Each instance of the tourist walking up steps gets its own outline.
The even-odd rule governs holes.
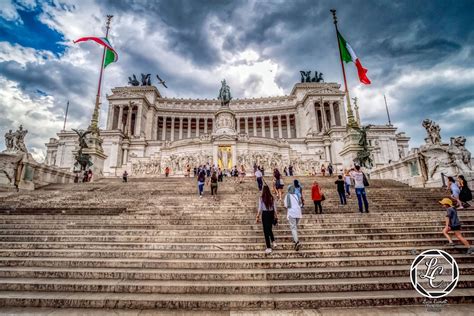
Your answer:
[[[332,165],[333,164],[329,164],[327,168],[329,175],[330,176],[334,175],[333,174],[334,169]]]
[[[270,254],[273,249],[277,247],[273,233],[272,228],[273,224],[278,220],[277,210],[277,206],[276,201],[272,195],[268,186],[264,185],[262,189],[262,194],[259,199],[256,220],[258,224],[261,215],[266,246],[265,253]]]
[[[312,187],[312,199],[314,203],[315,209],[315,213],[318,214],[322,214],[322,202],[324,199],[324,195],[317,181],[314,181]]]
[[[359,212],[362,213],[364,211],[362,203],[363,202],[365,208],[365,212],[368,213],[369,211],[369,204],[366,195],[365,187],[368,183],[363,172],[360,170],[360,166],[356,165],[355,168],[354,172],[352,172],[352,177],[354,180],[355,186],[354,184],[356,194],[358,201]]]
[[[345,192],[346,190],[347,197],[351,198],[350,190],[351,182],[351,178],[348,170],[346,169],[344,172]]]
[[[213,196],[214,200],[217,200],[217,196],[218,182],[218,177],[216,172],[214,171],[211,176],[210,178],[211,196]]]
[[[458,209],[462,209],[464,208],[461,201],[459,197],[460,195],[460,189],[453,177],[448,177],[448,191],[449,189],[451,193],[451,197],[455,200],[456,200],[457,206]]]
[[[279,202],[282,198],[283,193],[282,193],[284,186],[284,185],[281,174],[277,168],[275,168],[274,171],[273,175],[274,177],[274,188],[279,200]]]
[[[204,187],[206,179],[206,172],[203,167],[199,172],[198,175],[197,179],[198,187],[198,191],[200,198],[202,198],[204,189]]]
[[[304,206],[303,189],[303,187],[297,179],[296,178],[293,182],[293,184],[295,188],[295,194],[298,196],[300,203],[301,206]]]
[[[239,183],[242,183],[243,182],[245,178],[246,172],[244,165],[241,165],[241,167],[239,173]]]
[[[345,205],[347,204],[345,192],[345,182],[343,179],[342,175],[338,175],[338,179],[335,182],[335,183],[337,187],[337,191],[339,196],[340,202],[341,205]]]
[[[124,183],[128,182],[128,172],[125,170],[122,175],[123,182],[126,182]]]
[[[464,176],[459,174],[458,179],[458,185],[460,189],[460,193],[459,198],[460,200],[463,204],[463,206],[468,207],[470,206],[468,202],[472,200],[472,193]]]
[[[324,165],[325,164],[322,165],[320,170],[323,177],[325,176],[326,169]]]
[[[467,254],[474,254],[474,247],[471,247],[468,241],[462,236],[461,229],[461,225],[459,217],[458,217],[456,209],[454,208],[452,200],[448,198],[443,198],[439,203],[445,208],[447,212],[446,217],[445,223],[446,223],[445,227],[442,232],[448,240],[448,245],[454,247],[455,245],[450,236],[448,232],[453,232],[457,239],[463,243],[468,249]]]
[[[263,184],[263,175],[259,167],[258,167],[255,172],[256,182],[257,180],[257,186],[259,191],[262,192]]]
[[[295,193],[295,187],[291,184],[288,188],[288,192],[284,200],[284,205],[287,209],[287,217],[292,235],[294,243],[294,248],[296,251],[300,250],[301,245],[298,238],[297,226],[302,216],[301,208],[298,200],[298,196]]]

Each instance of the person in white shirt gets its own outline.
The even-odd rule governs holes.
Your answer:
[[[287,217],[292,235],[294,243],[294,248],[297,252],[301,246],[298,237],[297,226],[302,216],[301,206],[300,206],[298,197],[295,193],[295,188],[292,184],[288,188],[288,192],[284,199],[284,205],[287,209]]]
[[[344,174],[345,190],[348,197],[351,197],[350,191],[351,181],[351,177],[348,170],[344,170]]]
[[[362,213],[364,211],[362,203],[363,202],[365,208],[365,212],[368,213],[369,211],[369,204],[366,195],[365,187],[364,182],[364,175],[362,171],[360,170],[360,166],[356,165],[355,167],[355,171],[351,173],[351,176],[354,180],[355,185],[354,186],[356,194],[358,201],[359,212]]]

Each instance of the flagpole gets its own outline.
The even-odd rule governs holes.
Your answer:
[[[103,47],[103,52],[101,64],[100,71],[98,86],[94,110],[89,128],[92,132],[92,134],[99,135],[99,122],[100,100],[100,96],[102,80],[103,73],[104,67],[104,61],[107,47]],[[109,31],[110,27],[110,23],[113,16],[114,15],[107,15],[106,29],[106,33],[105,37],[108,38]]]
[[[390,115],[387,102],[386,99],[385,95],[384,93],[384,98],[386,110],[388,119],[389,126],[392,126],[391,121]]]
[[[342,70],[345,87],[345,91],[347,103],[347,118],[348,122],[347,124],[349,128],[353,128],[358,127],[358,125],[354,118],[354,117],[351,105],[350,100],[349,92],[346,78],[345,69],[342,57],[341,46],[340,48],[337,23],[336,10],[334,9],[329,10],[332,12],[335,27],[336,31],[337,44],[339,51],[340,59]]]
[[[69,99],[67,102],[67,106],[66,108],[64,120],[63,131],[67,130],[66,129],[66,124],[68,112],[69,104]]]

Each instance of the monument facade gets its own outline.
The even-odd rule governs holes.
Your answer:
[[[310,82],[296,83],[289,95],[273,97],[233,99],[228,85],[223,79],[217,100],[164,98],[156,87],[148,84],[114,88],[107,98],[109,104],[106,128],[100,132],[103,142],[102,146],[106,157],[103,168],[103,176],[119,176],[124,171],[136,176],[158,176],[168,165],[174,175],[182,175],[187,165],[192,167],[208,163],[228,170],[235,165],[251,169],[254,164],[263,166],[268,170],[293,164],[296,173],[301,175],[311,173],[330,163],[338,170],[351,166],[356,155],[353,150],[349,150],[352,140],[348,135],[344,95],[338,83]],[[373,165],[380,166],[400,159],[408,153],[408,137],[403,133],[397,133],[397,128],[390,125],[372,125],[366,135]],[[72,131],[62,131],[47,144],[46,164],[70,170],[74,164],[74,152],[77,148],[77,134]]]

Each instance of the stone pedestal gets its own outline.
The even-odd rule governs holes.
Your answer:
[[[357,157],[357,153],[363,148],[358,144],[359,140],[359,133],[353,129],[348,129],[347,133],[343,139],[344,143],[344,147],[339,154],[341,156],[343,163],[343,167],[347,168],[354,165],[354,161]]]
[[[104,176],[103,171],[104,166],[104,162],[107,157],[103,150],[102,145],[102,140],[99,135],[91,135],[87,140],[88,148],[84,148],[83,151],[84,154],[89,154],[91,158],[91,162],[94,164],[90,167],[93,173],[93,178],[96,179],[100,178]]]

